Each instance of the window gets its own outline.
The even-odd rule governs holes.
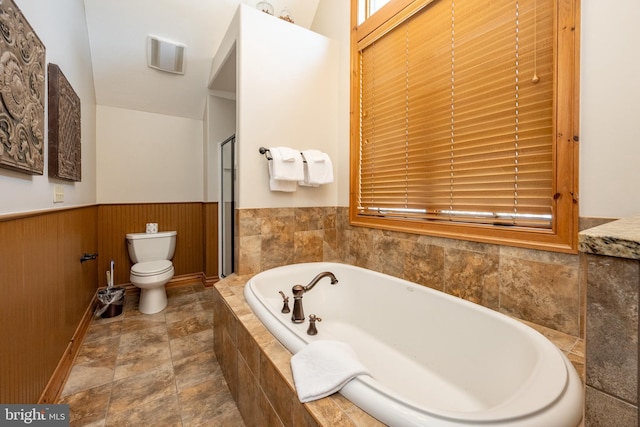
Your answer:
[[[362,23],[365,19],[371,16],[389,2],[391,0],[360,0],[358,6],[358,23]]]
[[[361,3],[352,7],[353,13],[366,14],[352,34],[352,72],[351,174],[352,186],[350,206],[351,224],[356,225],[575,253],[577,243],[577,61],[576,0],[411,0],[369,1],[369,8]]]

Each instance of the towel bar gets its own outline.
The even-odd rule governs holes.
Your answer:
[[[267,158],[267,160],[273,160],[273,158],[269,149],[264,147],[260,147],[259,149],[259,153]],[[304,157],[301,152],[300,154],[303,159],[303,163],[307,163],[307,162],[304,158]]]
[[[268,160],[272,160],[271,154],[270,150],[264,147],[260,147],[259,150],[260,154],[265,156],[267,159]]]

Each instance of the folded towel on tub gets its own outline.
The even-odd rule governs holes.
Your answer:
[[[324,340],[316,340],[291,357],[291,365],[294,381],[300,402],[304,403],[325,397],[338,391],[352,379],[359,375],[369,375],[368,370],[362,365],[354,351],[347,344],[338,341]]]

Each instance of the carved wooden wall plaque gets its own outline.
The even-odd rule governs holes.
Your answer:
[[[48,173],[50,177],[58,178],[73,181],[81,181],[81,109],[80,99],[57,65],[49,63],[48,68],[48,104],[49,108],[48,115],[48,137],[49,150]]]
[[[0,167],[7,168],[30,174],[43,174],[44,158],[44,104],[45,92],[44,81],[45,48],[19,9],[12,0],[0,0]]]

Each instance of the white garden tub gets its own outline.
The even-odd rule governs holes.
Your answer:
[[[244,292],[247,302],[257,316],[280,342],[294,354],[313,340],[324,339],[343,341],[353,348],[372,376],[359,376],[344,386],[340,393],[375,418],[390,426],[424,426],[577,427],[582,417],[582,383],[573,366],[554,344],[530,327],[492,310],[423,286],[355,266],[335,263],[305,263],[276,268],[257,274],[246,284]],[[296,324],[291,321],[291,313],[283,315],[281,291],[290,297],[290,307],[294,308],[291,287],[296,284],[307,285],[319,272],[332,272],[340,282],[332,286],[328,277],[319,281],[314,288],[304,294],[303,303],[305,315],[315,314],[323,320],[317,324],[318,335],[307,335],[308,321]]]

